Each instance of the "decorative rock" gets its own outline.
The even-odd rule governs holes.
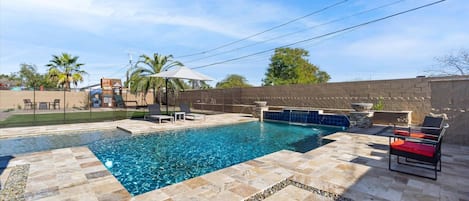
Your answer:
[[[24,165],[14,166],[10,173],[5,184],[5,186],[1,191],[0,196],[0,200],[25,200],[24,193],[26,186],[29,170],[30,164]]]
[[[259,201],[263,200],[268,197],[285,188],[290,185],[303,189],[321,196],[324,197],[324,200],[348,201],[353,201],[352,199],[336,194],[330,192],[315,188],[311,186],[289,179],[286,179],[268,188],[263,191],[252,196],[244,200],[247,201]]]

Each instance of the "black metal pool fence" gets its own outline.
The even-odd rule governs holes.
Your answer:
[[[118,92],[115,94],[104,94],[98,90],[62,89],[45,89],[42,87],[8,90],[1,90],[0,92],[3,97],[1,102],[0,121],[0,127],[12,127],[59,124],[107,121],[111,121],[130,118],[138,118],[143,117],[145,110],[137,109],[136,103],[129,106],[116,101],[116,95],[119,96]]]

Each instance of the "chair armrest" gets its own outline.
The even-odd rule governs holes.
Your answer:
[[[413,126],[397,126],[395,123],[394,125],[394,129],[405,129],[410,130],[408,129],[417,130],[423,129],[438,130],[443,128],[437,127],[429,127],[415,126],[411,125]]]
[[[396,135],[394,134],[390,134],[388,135],[384,135],[389,137],[389,139],[393,138],[397,138],[406,140],[410,140],[414,142],[420,142],[424,143],[431,144],[435,145],[438,144],[438,140],[435,140],[423,138],[417,138],[409,136]],[[433,136],[432,134],[431,136]]]

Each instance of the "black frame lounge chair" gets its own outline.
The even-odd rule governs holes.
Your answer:
[[[450,125],[446,124],[438,135],[427,134],[423,133],[425,135],[430,137],[437,138],[434,140],[426,137],[418,138],[412,137],[412,136],[394,135],[389,136],[389,149],[388,168],[389,170],[407,174],[437,180],[437,172],[441,170],[441,147],[443,138],[446,130]],[[392,155],[397,156],[397,163],[421,168],[433,170],[434,172],[434,177],[428,177],[426,176],[391,168]],[[401,161],[400,157],[405,157],[405,162]]]
[[[148,107],[149,113],[146,115],[144,117],[145,120],[155,118],[153,119],[158,119],[159,123],[163,122],[161,121],[164,120],[170,120],[172,124],[173,122],[174,124],[174,117],[172,116],[166,115],[162,115],[161,111],[160,106],[159,104],[150,104],[152,105],[148,105]]]
[[[50,103],[49,104],[49,108],[58,109],[60,109],[60,99],[54,99],[54,101]]]
[[[29,109],[27,108],[32,109],[33,109],[33,104],[31,100],[32,99],[23,99],[24,105],[24,109]]]
[[[180,110],[181,112],[185,112],[185,117],[192,117],[193,120],[200,119],[201,119],[205,120],[205,116],[204,114],[192,113],[190,109],[189,105],[188,105],[184,103],[180,104]]]

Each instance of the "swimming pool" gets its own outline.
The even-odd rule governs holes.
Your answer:
[[[248,122],[234,125],[164,132],[138,136],[113,138],[106,139],[94,142],[88,145],[90,149],[108,169],[124,186],[132,195],[137,195],[179,182],[258,157],[284,149],[300,152],[306,152],[329,142],[319,138],[338,131],[341,129],[329,127],[310,127],[268,122],[261,123],[257,122]]]

